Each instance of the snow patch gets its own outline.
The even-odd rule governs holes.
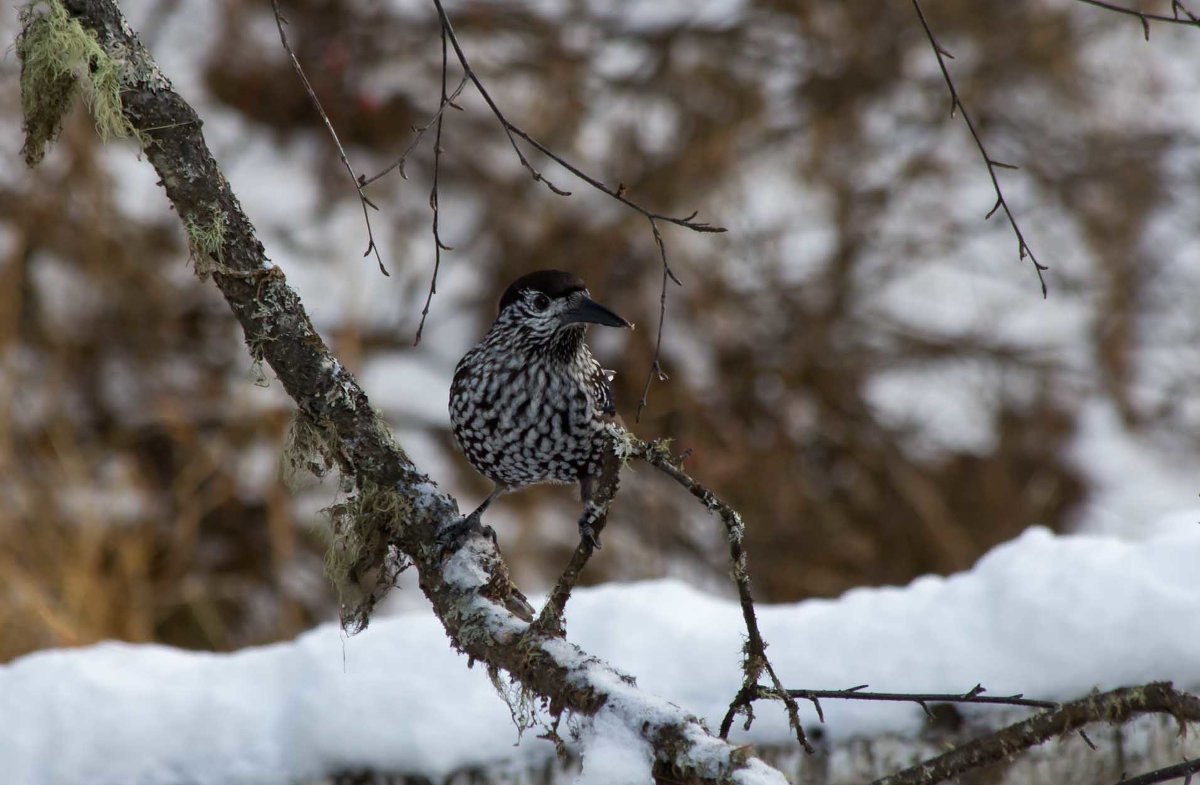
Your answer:
[[[653,751],[643,737],[633,731],[627,723],[610,710],[604,708],[593,718],[590,729],[584,737],[582,754],[583,766],[575,785],[649,785],[653,783],[652,768],[654,757]]]

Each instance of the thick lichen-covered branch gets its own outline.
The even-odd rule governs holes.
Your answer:
[[[420,584],[456,648],[491,668],[506,672],[523,689],[545,700],[549,711],[594,714],[602,705],[615,712],[654,747],[658,766],[677,780],[710,783],[742,780],[752,770],[758,782],[785,780],[751,759],[746,750],[709,735],[699,720],[678,707],[643,693],[629,678],[565,640],[522,620],[529,607],[512,583],[506,565],[490,540],[473,535],[448,548],[438,543],[438,532],[460,518],[457,504],[415,466],[395,440],[355,379],[328,350],[281,271],[270,265],[250,223],[206,145],[196,112],[175,92],[111,0],[47,0],[48,15],[65,12],[114,65],[122,115],[158,175],[172,205],[207,259],[218,261],[209,272],[243,328],[249,350],[268,363],[297,405],[303,425],[292,444],[299,466],[337,467],[351,494],[348,509],[339,512],[345,525],[356,529],[346,540],[347,551],[334,567],[356,577],[386,566],[387,551],[395,549],[417,568]],[[34,44],[45,36],[39,13],[27,12],[22,55],[40,50]],[[372,546],[371,529],[379,529],[387,549]],[[91,53],[91,69],[101,61]]]

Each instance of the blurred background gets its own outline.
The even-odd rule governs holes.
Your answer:
[[[1148,44],[1138,21],[1065,0],[929,0],[925,5],[963,99],[994,157],[1022,168],[1001,173],[1003,189],[1037,257],[1051,267],[1047,300],[1002,214],[982,220],[996,197],[909,2],[555,2],[452,2],[448,9],[475,68],[514,123],[653,211],[699,216],[729,228],[721,235],[662,230],[681,287],[670,286],[662,359],[670,381],[654,383],[635,431],[691,451],[687,467],[745,514],[753,579],[761,601],[788,601],[959,570],[1030,525],[1136,536],[1162,512],[1194,502],[1200,468],[1200,126],[1197,30],[1157,25]],[[182,227],[131,143],[100,144],[83,110],[70,115],[59,144],[35,172],[22,165],[17,59],[10,46],[0,64],[0,662],[32,650],[114,638],[220,651],[284,638],[337,614],[337,596],[322,573],[328,527],[320,510],[338,501],[336,482],[284,485],[278,464],[292,405],[269,369],[254,368],[227,305],[190,271]],[[469,87],[446,117],[440,175],[442,270],[421,344],[413,341],[434,260],[430,220],[432,135],[409,157],[406,181],[394,173],[369,187],[387,278],[368,257],[360,207],[332,145],[282,52],[268,3],[237,0],[125,0],[121,5],[178,90],[199,110],[208,140],[272,258],[286,273],[334,350],[359,378],[416,462],[471,509],[489,489],[455,452],[447,429],[446,396],[456,360],[484,333],[507,282],[532,268],[559,267],[580,273],[597,299],[639,324],[635,332],[593,330],[593,348],[615,377],[618,407],[631,423],[652,356],[662,270],[648,222],[529,150],[532,161],[570,197],[555,196],[522,169],[495,119]],[[438,105],[441,53],[434,7],[421,1],[283,0],[292,44],[359,171],[370,176],[394,160]],[[586,581],[673,575],[727,593],[724,531],[676,487],[635,467]],[[576,500],[568,488],[541,488],[506,497],[489,514],[525,591],[545,589],[575,543]],[[0,10],[0,38],[14,41],[17,12]],[[410,575],[391,606],[421,602]]]

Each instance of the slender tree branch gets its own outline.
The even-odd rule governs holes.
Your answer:
[[[543,608],[534,624],[534,628],[549,634],[564,635],[563,614],[567,602],[580,574],[593,554],[593,548],[587,540],[581,538],[567,566],[556,582]],[[602,465],[600,477],[595,480],[592,495],[593,514],[591,526],[597,540],[606,525],[609,508],[619,488],[620,473],[622,462],[616,447],[625,437],[625,431],[618,425],[613,425]]]
[[[663,331],[665,320],[668,282],[669,278],[679,284],[678,280],[673,275],[668,264],[666,249],[657,225],[654,219],[650,219],[653,235],[659,250],[662,263],[662,279],[659,302],[660,307],[653,359],[645,381],[635,416],[635,422],[640,422],[640,415],[648,402],[648,393],[653,380],[664,381],[668,378],[661,365],[661,350]]]
[[[1007,696],[986,696],[982,694],[985,690],[981,685],[977,685],[965,694],[895,693],[863,692],[869,686],[865,684],[842,690],[816,690],[792,689],[786,690],[792,697],[812,702],[821,722],[826,721],[819,699],[835,699],[894,702],[911,702],[919,704],[928,716],[932,716],[928,703],[963,703],[1008,705],[1051,709],[1057,708],[1062,704],[1056,702],[1023,698],[1022,694]]]
[[[627,457],[638,458],[665,474],[684,488],[708,510],[718,516],[725,526],[732,564],[731,572],[738,594],[747,634],[743,665],[744,677],[742,687],[732,701],[720,727],[719,735],[726,739],[737,714],[745,714],[744,728],[748,730],[754,718],[752,704],[757,699],[774,699],[783,702],[793,731],[800,745],[810,754],[814,751],[803,730],[796,701],[783,686],[765,652],[767,646],[760,632],[750,585],[747,555],[744,548],[744,523],[739,513],[710,490],[689,475],[682,467],[683,459],[672,456],[667,442],[659,440],[647,444],[630,434],[625,438],[623,449]],[[765,673],[772,685],[764,688],[758,682]]]
[[[414,340],[414,346],[419,345],[426,320],[436,288],[442,251],[454,249],[441,240],[439,226],[439,190],[440,164],[442,151],[443,111],[464,88],[467,82],[465,76],[451,97],[447,95],[447,79],[448,57],[446,32],[444,26],[441,30],[441,101],[436,119],[436,131],[434,145],[434,158],[431,189],[429,203],[432,213],[432,232],[435,243],[435,263],[428,292]]]
[[[1003,210],[1018,241],[1018,253],[1021,260],[1029,258],[1035,269],[1044,299],[1049,294],[1043,272],[1050,269],[1038,261],[1032,249],[1027,242],[1021,229],[1004,196],[997,175],[996,169],[1019,169],[1015,165],[1004,163],[993,158],[988,152],[976,127],[958,93],[945,61],[947,57],[954,58],[937,40],[924,14],[919,0],[912,0],[914,8],[937,59],[938,64],[951,97],[951,115],[960,112],[966,125],[985,164],[997,198],[995,203],[986,215],[985,220],[995,214],[997,210]]]
[[[593,177],[555,152],[508,119],[474,71],[458,40],[441,0],[432,0],[439,15],[444,32],[448,37],[466,77],[474,84],[477,90],[501,125],[522,166],[528,170],[535,181],[541,182],[558,195],[567,196],[571,193],[556,186],[531,164],[517,142],[517,138],[523,140],[586,184],[648,218],[660,256],[664,278],[660,307],[659,327],[653,359],[634,420],[640,419],[640,413],[646,404],[649,387],[653,379],[665,380],[666,376],[661,367],[661,343],[663,322],[665,318],[666,284],[667,277],[679,286],[680,281],[670,267],[664,242],[659,229],[659,222],[669,223],[698,232],[721,233],[727,229],[697,219],[698,211],[684,217],[671,216],[651,211],[628,197],[624,185],[613,188]]]
[[[330,353],[283,274],[269,263],[251,225],[206,144],[195,111],[175,92],[111,0],[58,0],[120,67],[122,112],[143,142],[143,153],[155,170],[184,226],[220,223],[220,248],[211,254],[219,260],[211,275],[243,329],[252,352],[270,364],[288,394],[296,401],[314,449],[340,468],[356,490],[349,522],[366,541],[382,542],[377,559],[384,560],[390,547],[406,555],[418,570],[421,586],[456,649],[494,669],[506,671],[523,689],[546,700],[552,713],[593,714],[604,705],[654,748],[659,763],[687,782],[715,784],[735,779],[740,771],[753,766],[756,777],[784,782],[782,775],[751,759],[749,751],[709,735],[697,717],[640,691],[629,678],[565,640],[538,630],[513,614],[523,603],[496,548],[485,536],[467,536],[449,547],[439,543],[438,533],[460,519],[458,504],[417,468],[394,439],[352,374]]]
[[[1075,0],[1078,2],[1118,13],[1136,17],[1140,20],[1143,28],[1144,39],[1148,42],[1150,38],[1150,21],[1171,24],[1179,24],[1193,26],[1200,26],[1200,18],[1194,14],[1179,0],[1172,0],[1172,16],[1150,13],[1100,0]]]
[[[374,254],[381,272],[386,276],[390,275],[383,263],[374,237],[368,208],[378,210],[378,208],[364,193],[360,175],[356,173],[332,124],[304,71],[288,40],[285,29],[287,22],[282,14],[277,0],[271,0],[273,11],[281,42],[311,102],[321,117],[329,134],[335,143],[341,160],[351,179],[359,198],[368,234],[368,246],[363,256]]]
[[[903,771],[875,781],[872,785],[933,785],[972,770],[1002,761],[1019,752],[1054,738],[1079,730],[1090,723],[1101,722],[1120,724],[1142,714],[1153,713],[1169,714],[1179,721],[1182,733],[1183,723],[1200,721],[1200,697],[1176,691],[1168,681],[1135,687],[1125,687],[1102,693],[1095,693],[1087,697],[1038,714]]]
[[[1200,17],[1188,9],[1181,0],[1172,0],[1172,13],[1175,21],[1182,23],[1184,20],[1178,19],[1181,12],[1186,18],[1186,20],[1192,22],[1193,24],[1200,25]]]
[[[719,233],[726,232],[726,228],[695,220],[697,212],[685,217],[675,217],[651,211],[626,196],[623,188],[613,189],[590,175],[538,141],[508,119],[476,74],[458,40],[441,0],[433,0],[443,26],[463,70],[502,126],[521,162],[532,174],[534,180],[542,182],[558,195],[566,195],[570,193],[554,186],[531,165],[520,149],[514,137],[519,137],[582,181],[639,213],[649,219],[670,223],[699,232]]]
[[[364,187],[369,186],[397,168],[402,179],[407,179],[406,167],[407,159],[423,139],[428,130],[436,124],[440,130],[443,115],[446,108],[451,107],[460,109],[454,102],[466,87],[468,81],[464,76],[454,91],[447,96],[445,89],[445,79],[443,78],[442,101],[438,109],[425,124],[413,128],[414,136],[401,155],[385,168],[371,177],[359,176],[359,183]],[[445,70],[443,66],[443,77],[445,76]]]
[[[1200,772],[1200,758],[1193,758],[1174,765],[1158,769],[1144,774],[1129,778],[1123,777],[1116,785],[1148,785],[1178,778],[1185,778],[1184,785],[1190,785],[1192,779],[1191,775]]]
[[[766,646],[759,628],[750,586],[747,559],[743,544],[744,525],[739,513],[686,473],[682,467],[683,458],[674,457],[663,440],[647,443],[619,426],[612,431],[612,449],[607,451],[602,475],[597,484],[596,501],[601,510],[598,533],[605,523],[609,505],[616,492],[621,466],[624,461],[636,458],[661,471],[681,485],[724,523],[730,547],[732,571],[747,631],[743,667],[744,675],[743,684],[733,699],[721,726],[720,737],[727,738],[736,714],[746,715],[744,727],[748,730],[753,720],[752,703],[758,699],[780,700],[784,705],[797,740],[807,752],[814,752],[803,731],[795,698],[783,686],[765,652]],[[562,612],[580,573],[592,554],[591,546],[581,542],[555,586],[534,627],[550,634],[562,634]],[[757,683],[765,672],[773,685],[765,688]]]
[[[580,541],[573,552],[568,564],[557,580],[534,624],[536,628],[546,633],[560,636],[565,635],[563,616],[566,604],[584,568],[593,554],[592,546],[581,537]],[[593,528],[598,537],[608,519],[604,515]]]

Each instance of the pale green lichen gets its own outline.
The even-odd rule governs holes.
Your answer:
[[[727,540],[731,543],[741,543],[744,541],[745,529],[745,525],[739,513],[732,512],[727,515],[722,516],[727,528]]]
[[[184,223],[188,239],[189,256],[197,276],[202,280],[206,280],[213,272],[223,271],[224,246],[226,238],[227,219],[219,205],[213,204],[209,206],[209,218],[202,220],[190,215]]]
[[[94,35],[73,18],[58,0],[34,0],[22,8],[20,15],[22,30],[15,47],[22,65],[20,78],[25,136],[23,151],[27,163],[32,166],[42,160],[47,146],[55,141],[61,130],[64,116],[80,92],[94,120],[97,131],[103,141],[116,137],[134,137],[144,146],[143,139],[124,114],[121,96],[120,64],[105,51]]]
[[[621,462],[622,468],[628,468],[632,459],[645,457],[647,446],[644,442],[631,432],[615,424],[610,426],[608,432],[611,439],[613,452]]]

